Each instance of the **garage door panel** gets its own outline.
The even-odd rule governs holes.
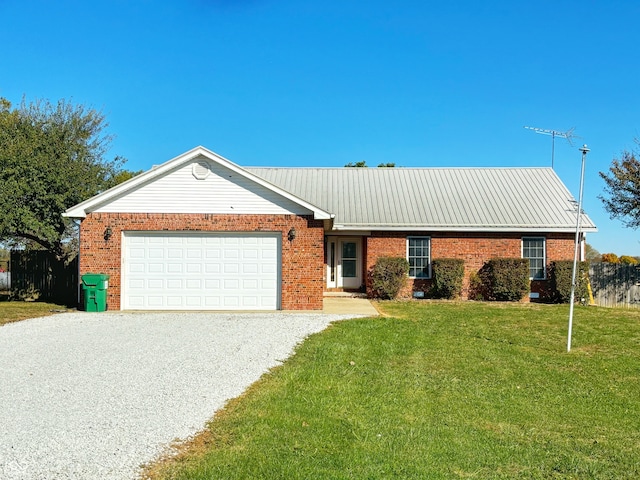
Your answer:
[[[207,233],[199,232],[129,232],[125,234],[123,268],[123,309],[250,309],[273,310],[279,308],[279,270],[280,234]]]
[[[172,263],[167,263],[167,273],[170,274],[179,274],[183,273],[184,269],[184,264],[171,262]]]
[[[243,291],[244,290],[255,290],[258,288],[259,284],[257,279],[242,279],[241,282]]]
[[[205,273],[208,274],[219,274],[222,270],[222,265],[218,263],[206,263],[205,266]]]
[[[185,264],[187,274],[198,274],[202,273],[203,267],[201,263],[195,263],[191,261],[189,261],[189,262]]]
[[[151,262],[147,263],[147,272],[153,274],[158,274],[165,273],[165,264],[163,263],[156,262],[152,263]]]
[[[224,274],[229,274],[234,275],[239,273],[240,271],[240,267],[241,266],[236,263],[225,263],[223,266],[223,270]]]
[[[148,303],[147,307],[152,308],[162,308],[164,305],[164,297],[159,295],[147,295],[145,297]]]
[[[194,309],[192,308],[202,307],[203,304],[201,296],[187,296],[186,299],[185,306],[188,308]]]
[[[243,263],[241,266],[243,275],[254,275],[258,274],[258,271],[259,267],[257,264],[253,263]]]

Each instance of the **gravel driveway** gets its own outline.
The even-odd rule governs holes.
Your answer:
[[[0,326],[0,479],[136,479],[140,465],[157,457],[176,439],[185,439],[203,428],[206,422],[229,399],[239,395],[266,371],[288,357],[295,346],[309,334],[323,330],[332,321],[355,316],[300,313],[233,314],[188,313],[67,313]]]

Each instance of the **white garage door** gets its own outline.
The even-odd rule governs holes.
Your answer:
[[[280,234],[176,232],[126,232],[123,240],[122,293],[122,309],[146,310],[274,310],[279,308],[279,282]]]

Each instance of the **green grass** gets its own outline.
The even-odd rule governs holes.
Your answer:
[[[66,310],[66,307],[50,303],[40,302],[1,301],[0,302],[0,326],[8,323],[22,320],[50,315],[56,310]]]
[[[239,399],[233,400],[179,456],[149,469],[149,474],[158,479],[438,479],[461,478],[488,479],[640,479],[640,312],[582,307],[575,309],[572,353],[566,353],[567,306],[474,303],[390,302],[379,306],[389,317],[338,322],[327,330],[309,338],[285,364],[266,375]]]

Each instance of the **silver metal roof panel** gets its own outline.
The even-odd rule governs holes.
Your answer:
[[[335,214],[334,229],[399,230],[513,231],[566,232],[576,231],[576,201],[552,168],[278,168],[245,168],[251,173],[325,211]],[[597,231],[595,225],[587,215],[583,214],[582,231]]]

